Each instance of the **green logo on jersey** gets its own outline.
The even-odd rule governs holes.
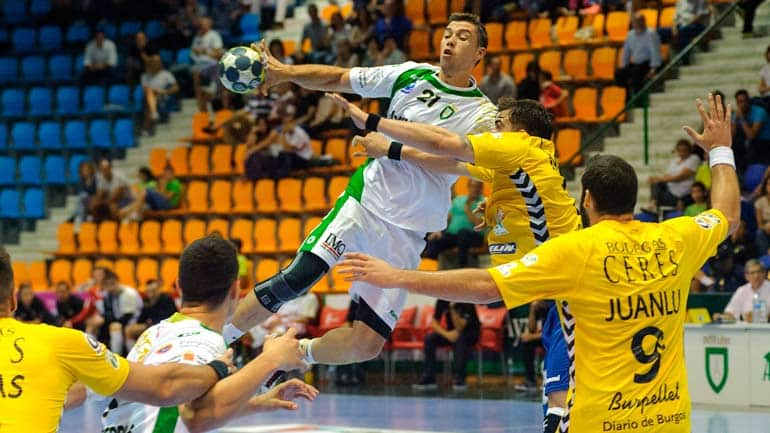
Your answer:
[[[454,106],[450,104],[445,107],[440,113],[440,118],[441,120],[445,120],[449,118],[456,113],[456,109]]]
[[[724,387],[727,381],[729,369],[728,356],[728,349],[725,347],[705,347],[705,361],[706,375],[708,382],[712,389],[718,395]]]

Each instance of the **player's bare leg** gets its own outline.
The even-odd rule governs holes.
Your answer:
[[[310,347],[306,351],[315,363],[334,365],[356,363],[370,360],[379,355],[386,341],[384,337],[363,322],[356,320],[351,327],[346,326],[329,331],[321,337],[302,341]]]

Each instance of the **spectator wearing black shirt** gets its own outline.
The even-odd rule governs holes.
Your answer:
[[[19,285],[18,298],[18,305],[14,315],[15,319],[27,323],[45,323],[51,325],[56,325],[56,319],[47,308],[41,299],[37,297],[29,283],[23,283]]]
[[[80,318],[84,305],[84,300],[78,296],[72,295],[70,286],[67,282],[61,281],[56,284],[56,291],[57,302],[56,306],[59,320],[62,326],[72,328],[83,330],[85,326],[84,317]]]
[[[466,364],[472,347],[478,340],[480,332],[480,324],[474,305],[466,303],[453,303],[443,300],[437,300],[435,307],[434,316],[431,325],[432,331],[425,336],[424,343],[425,368],[422,380],[418,383],[413,385],[414,390],[430,390],[437,389],[436,377],[436,352],[439,347],[452,346],[454,359],[453,373],[454,377],[453,386],[454,391],[461,391],[466,389]]]
[[[517,86],[517,99],[528,99],[536,101],[540,99],[541,88],[539,79],[540,71],[539,64],[535,61],[528,63],[526,69],[526,77],[520,81]]]
[[[126,326],[126,340],[127,350],[131,350],[137,338],[148,328],[168,318],[178,310],[172,297],[162,291],[162,283],[158,280],[151,279],[146,282],[144,301],[142,309],[136,323]]]

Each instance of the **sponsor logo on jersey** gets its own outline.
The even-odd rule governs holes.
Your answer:
[[[391,317],[395,320],[398,320],[399,317],[398,314],[394,313],[396,312],[392,310],[390,310],[389,313]]]
[[[489,254],[514,254],[517,250],[517,242],[513,242],[509,243],[495,244],[489,245]]]
[[[155,352],[158,354],[162,354],[168,352],[173,346],[174,345],[170,343],[163,346]]]
[[[450,104],[445,107],[439,114],[440,119],[443,120],[449,119],[451,117],[455,114],[457,110],[454,106]]]
[[[510,262],[496,267],[496,269],[500,272],[503,277],[510,277],[512,273],[512,270],[519,266],[517,262]]]
[[[493,229],[494,234],[498,236],[503,236],[509,234],[509,231],[503,226],[504,214],[502,208],[498,208],[496,215],[496,223]]]
[[[530,266],[534,265],[537,261],[538,260],[538,256],[532,253],[527,253],[520,261],[526,266]]]
[[[717,216],[711,213],[703,213],[695,217],[695,222],[702,228],[708,230],[719,224],[720,220]]]
[[[407,121],[407,122],[410,121],[409,119],[401,115],[396,114],[396,112],[392,110],[388,117],[389,118],[394,120]]]
[[[404,94],[408,94],[415,88],[417,83],[416,82],[412,82],[399,91]]]
[[[107,353],[106,357],[112,367],[117,370],[119,367],[119,363],[117,358],[115,354],[109,351],[107,351]]]
[[[344,254],[346,247],[345,243],[340,239],[333,233],[329,233],[326,238],[322,243],[321,246],[334,256],[336,258],[340,258],[342,254]]]
[[[315,244],[316,238],[313,234],[306,239],[306,243],[309,245]]]
[[[88,334],[83,333],[88,344],[94,351],[97,355],[101,355],[104,349],[104,346],[94,337]]]
[[[195,357],[195,354],[192,352],[186,352],[182,355],[182,359],[185,361],[194,361]]]
[[[135,426],[133,424],[129,425],[109,426],[103,428],[102,433],[132,433]]]

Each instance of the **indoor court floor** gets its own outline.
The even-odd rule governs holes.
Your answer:
[[[491,400],[403,396],[372,396],[327,393],[320,395],[313,404],[302,403],[300,409],[294,412],[274,412],[241,418],[219,431],[226,433],[411,433],[436,432],[480,433],[538,433],[541,425],[541,406],[534,401],[511,400]],[[692,433],[770,433],[770,411],[741,411],[733,409],[705,408],[695,407],[692,420]],[[100,414],[91,404],[66,412],[62,422],[61,433],[100,433]]]

